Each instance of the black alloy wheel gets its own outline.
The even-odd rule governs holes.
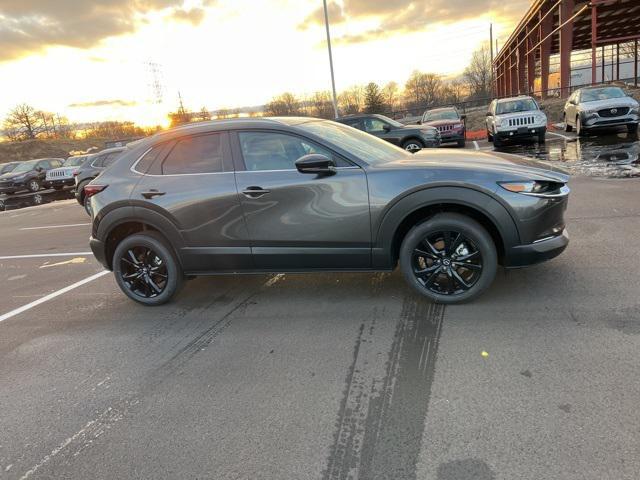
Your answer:
[[[467,301],[477,296],[491,284],[497,271],[497,253],[493,240],[486,230],[476,221],[466,216],[456,213],[440,213],[413,228],[404,239],[400,249],[400,266],[406,281],[420,293],[439,303],[457,303]]]
[[[179,264],[161,236],[155,232],[146,232],[125,238],[117,247],[113,259],[113,268],[117,283],[125,294],[135,301],[148,305],[159,305],[168,301],[177,293],[182,286],[184,278]]]
[[[412,265],[414,274],[420,284],[431,292],[441,295],[454,295],[462,293],[472,288],[480,278],[483,266],[481,253],[475,245],[473,241],[460,232],[456,231],[438,231],[428,235],[414,248]]]

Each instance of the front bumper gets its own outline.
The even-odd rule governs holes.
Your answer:
[[[447,133],[442,133],[441,136],[441,143],[457,142],[465,139],[465,135],[464,130],[463,132]]]
[[[583,129],[588,130],[600,128],[606,128],[633,125],[637,126],[640,120],[637,115],[627,115],[620,117],[601,117],[596,114],[587,114],[583,112],[581,115],[581,125]]]
[[[49,188],[59,186],[70,186],[75,185],[75,179],[73,178],[66,178],[64,179],[46,180],[42,183],[45,188]]]
[[[556,236],[529,244],[512,247],[505,258],[505,267],[510,268],[516,268],[523,267],[549,260],[561,254],[566,248],[569,242],[569,234],[565,228],[560,235]]]
[[[524,127],[514,128],[506,130],[499,130],[493,135],[498,137],[501,140],[511,140],[528,139],[536,137],[542,134],[542,135],[546,134],[546,126],[532,126],[530,127]]]
[[[89,242],[90,247],[95,257],[101,265],[102,264],[107,270],[112,270],[108,263],[106,256],[106,245],[101,241],[91,236]]]

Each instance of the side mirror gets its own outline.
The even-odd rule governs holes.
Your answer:
[[[543,105],[540,105],[539,108],[541,111],[545,111],[546,109],[547,108]]]
[[[35,169],[35,171],[39,173],[43,171],[44,170],[41,166],[37,166]]]
[[[333,160],[322,154],[308,154],[299,158],[295,163],[297,169],[300,173],[324,175],[332,175],[336,173],[336,167]]]
[[[383,127],[383,131],[387,132],[391,131],[391,127],[388,125],[384,125]]]
[[[462,114],[461,116],[460,114],[460,119],[464,121],[465,119],[466,121],[466,116],[467,118],[466,114]]]

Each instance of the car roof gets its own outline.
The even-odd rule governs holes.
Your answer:
[[[454,110],[452,111],[457,111],[457,108],[454,106],[448,106],[444,107],[441,107],[430,109],[425,110],[428,112],[430,112],[447,111]]]
[[[497,101],[498,103],[510,101],[522,100],[529,99],[533,100],[533,98],[529,96],[525,95],[519,95],[521,96],[516,96],[505,98],[497,99]]]

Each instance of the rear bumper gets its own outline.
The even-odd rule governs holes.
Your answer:
[[[531,244],[512,247],[505,258],[505,267],[510,268],[516,268],[523,267],[549,260],[561,254],[566,248],[569,242],[569,235],[565,228],[560,235],[536,242]]]
[[[99,263],[103,265],[106,269],[111,270],[111,268],[108,263],[106,257],[106,248],[105,243],[91,236],[89,242],[90,247],[95,257]]]

